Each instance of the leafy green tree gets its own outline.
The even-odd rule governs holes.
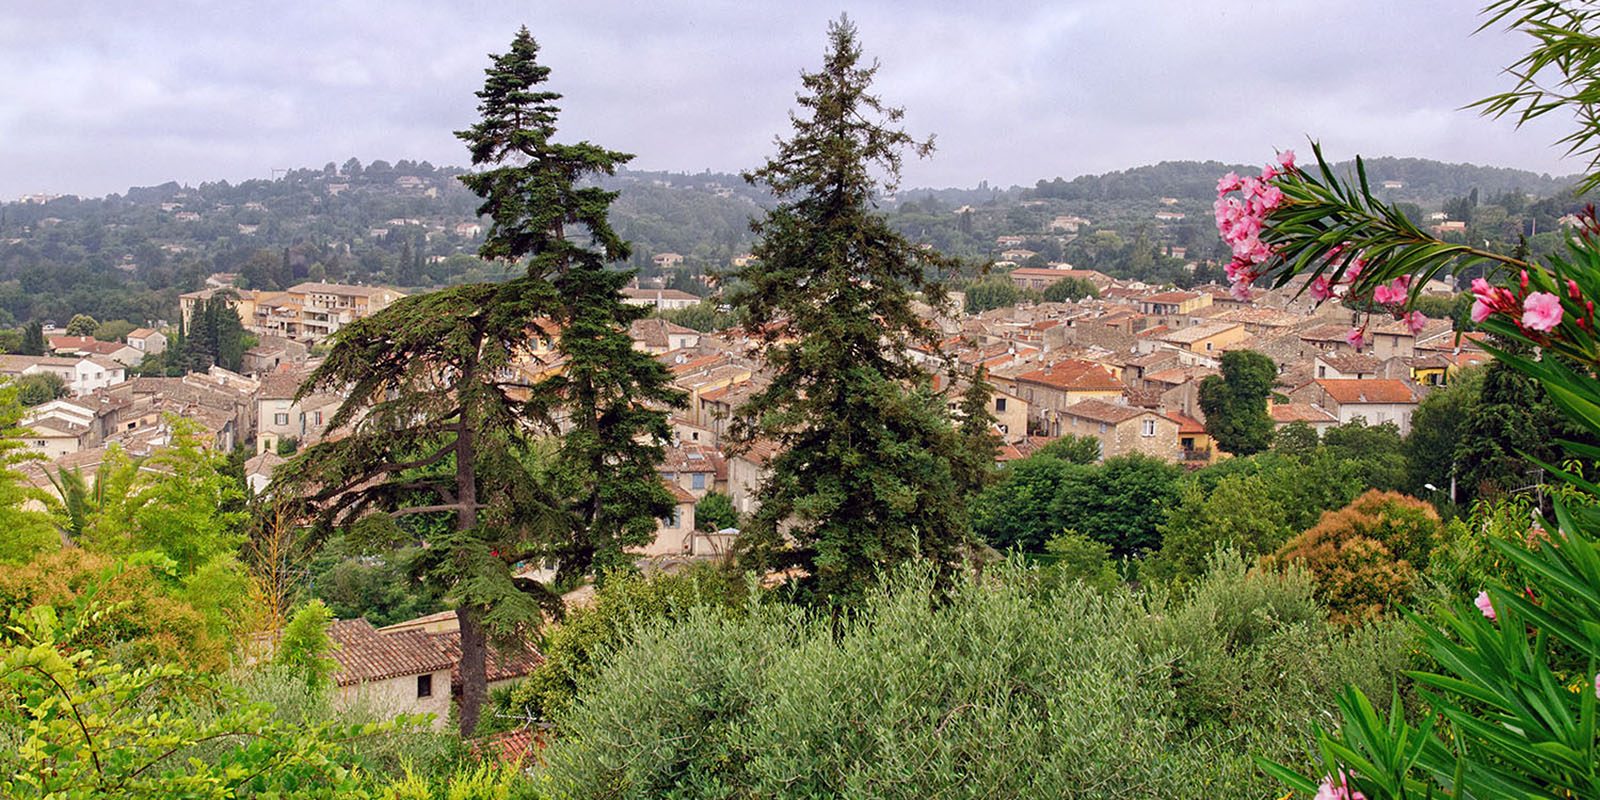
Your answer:
[[[1042,297],[1047,302],[1062,302],[1088,298],[1098,298],[1099,294],[1094,285],[1086,279],[1070,277],[1055,282],[1043,290]]]
[[[1160,546],[1159,527],[1176,501],[1181,468],[1158,459],[1136,454],[1108,458],[1100,465],[1078,467],[1065,472],[1053,502],[1052,509],[1062,529],[1069,528],[1109,546],[1118,556],[1133,556]]]
[[[39,505],[48,508],[53,501],[47,493],[33,487],[15,467],[27,462],[39,460],[41,456],[24,445],[17,424],[21,416],[16,389],[11,386],[0,386],[0,529],[6,532],[0,536],[0,564],[14,564],[24,562],[39,552],[56,548],[61,543],[51,514],[38,510]]]
[[[1276,430],[1271,451],[1304,461],[1317,451],[1321,441],[1317,431],[1304,421],[1296,421]]]
[[[45,354],[47,347],[43,334],[42,324],[36,320],[26,323],[23,329],[23,334],[20,347],[20,354],[37,356]]]
[[[114,342],[119,342],[124,340],[126,336],[139,327],[126,320],[118,319],[101,323],[96,327],[92,335],[99,341]]]
[[[0,353],[15,354],[21,354],[23,335],[20,330],[10,329],[0,329]]]
[[[769,188],[781,203],[754,226],[761,239],[753,250],[760,262],[734,273],[748,288],[739,299],[746,311],[746,330],[760,341],[773,374],[772,383],[748,402],[733,430],[738,441],[772,437],[780,446],[742,546],[754,563],[769,567],[800,566],[821,595],[852,604],[884,567],[921,557],[950,568],[967,541],[968,529],[960,482],[960,443],[941,400],[929,387],[929,375],[904,354],[912,341],[935,347],[939,333],[915,314],[916,295],[938,307],[946,301],[944,287],[928,276],[953,269],[952,261],[895,233],[871,206],[877,193],[894,188],[905,147],[925,156],[933,147],[892,126],[903,114],[867,92],[877,66],[863,66],[854,26],[843,18],[829,27],[830,45],[822,71],[802,74],[804,115],[792,115],[793,137],[778,141],[778,153],[746,179]]]
[[[695,510],[696,528],[703,531],[712,532],[738,526],[738,514],[731,499],[728,495],[712,491],[696,503]]]
[[[1595,437],[1578,428],[1561,414],[1539,382],[1497,359],[1485,368],[1476,404],[1469,407],[1454,455],[1462,504],[1477,498],[1490,498],[1539,481],[1539,468],[1530,458],[1553,464],[1559,461],[1564,451],[1559,442],[1563,440],[1592,443]]]
[[[539,90],[550,70],[536,62],[538,45],[523,27],[505,54],[496,57],[480,97],[481,122],[455,134],[469,145],[474,166],[496,165],[461,177],[462,183],[485,200],[477,211],[492,221],[479,255],[486,259],[526,259],[532,286],[552,286],[555,294],[539,308],[556,323],[563,370],[539,378],[527,408],[536,419],[551,419],[558,406],[571,425],[562,437],[555,470],[573,518],[565,538],[548,553],[560,562],[559,583],[573,583],[593,567],[623,564],[623,547],[650,542],[658,519],[671,515],[673,502],[655,470],[670,434],[665,409],[683,405],[683,395],[670,387],[667,368],[633,347],[628,325],[649,312],[624,303],[620,292],[635,273],[607,268],[608,263],[627,261],[631,250],[610,225],[609,209],[618,194],[579,184],[585,176],[608,175],[632,157],[585,142],[574,145],[554,143],[557,93]]]
[[[983,490],[971,503],[972,527],[975,535],[997,549],[1006,550],[1014,548],[1027,552],[1039,552],[1048,540],[1061,532],[1063,528],[1054,508],[1055,498],[1068,473],[1083,466],[1070,461],[1040,452],[1029,458],[1009,463],[995,482]]]
[[[1323,434],[1322,445],[1335,459],[1358,462],[1366,485],[1370,488],[1386,491],[1399,491],[1405,489],[1408,483],[1409,464],[1404,440],[1395,424],[1388,422],[1368,426],[1364,419],[1358,418],[1348,423],[1328,428]]]
[[[58,373],[37,373],[20,376],[12,383],[17,392],[15,399],[25,407],[36,406],[67,395],[69,391],[65,381]]]
[[[328,687],[339,664],[329,656],[335,645],[328,631],[334,615],[321,600],[313,599],[297,609],[279,639],[274,661],[286,667],[303,679],[308,689],[315,693]]]
[[[1412,413],[1411,431],[1405,442],[1408,467],[1408,491],[1422,497],[1428,483],[1445,488],[1455,474],[1458,449],[1464,445],[1468,421],[1473,417],[1480,393],[1485,369],[1463,369],[1448,386],[1431,392]]]
[[[1094,464],[1100,461],[1101,453],[1101,445],[1099,440],[1092,436],[1081,436],[1073,434],[1066,434],[1040,447],[1033,455],[1033,458],[1057,458],[1070,463],[1079,464]]]
[[[709,332],[728,329],[739,324],[739,318],[735,312],[721,310],[716,301],[706,300],[684,308],[665,311],[660,315],[669,322],[703,332]]]
[[[98,327],[100,323],[91,316],[84,314],[76,314],[71,318],[66,328],[67,335],[74,336],[91,336]]]
[[[1266,402],[1276,378],[1276,367],[1270,358],[1250,350],[1237,350],[1224,353],[1221,359],[1221,375],[1208,376],[1200,384],[1199,401],[1206,418],[1206,429],[1221,449],[1235,455],[1249,455],[1266,449],[1270,446],[1274,431],[1271,418],[1266,409]]]
[[[965,289],[965,314],[978,314],[992,309],[1012,306],[1025,299],[1025,295],[1007,275],[990,275],[970,283]]]

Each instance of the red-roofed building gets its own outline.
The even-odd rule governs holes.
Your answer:
[[[1409,434],[1411,415],[1420,400],[1419,394],[1411,384],[1401,379],[1344,379],[1340,380],[1314,380],[1289,392],[1290,401],[1316,405],[1333,414],[1342,425],[1360,417],[1369,425],[1394,423],[1403,435]]]
[[[1122,397],[1124,387],[1115,373],[1105,366],[1097,363],[1073,359],[1068,359],[1054,363],[1043,369],[1034,370],[1018,375],[1015,379],[1016,394],[1027,402],[1034,422],[1049,430],[1059,426],[1059,413],[1075,403],[1090,399],[1111,400]]]
[[[334,621],[329,628],[329,635],[337,646],[331,655],[339,666],[333,677],[341,703],[368,703],[381,713],[398,714],[434,714],[434,727],[441,727],[449,720],[451,675],[456,662],[437,646],[429,634],[414,630],[381,633],[363,618]]]

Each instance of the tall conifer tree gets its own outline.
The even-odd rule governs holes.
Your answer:
[[[623,547],[650,542],[658,519],[673,512],[672,498],[655,471],[670,433],[665,408],[683,404],[682,395],[670,387],[668,371],[649,355],[635,350],[627,327],[647,311],[624,303],[620,292],[634,272],[607,269],[607,264],[627,261],[631,250],[610,225],[608,211],[617,193],[578,184],[586,176],[609,174],[632,157],[588,143],[560,144],[553,141],[560,94],[541,89],[550,71],[537,63],[538,44],[523,27],[506,54],[496,57],[480,97],[481,122],[456,136],[468,143],[474,166],[494,166],[462,177],[463,183],[485,200],[478,212],[491,218],[491,226],[479,254],[485,258],[527,259],[529,280],[553,285],[557,298],[549,313],[563,360],[562,369],[545,376],[533,390],[530,404],[540,416],[558,415],[565,421],[557,472],[573,518],[565,541],[553,545],[550,554],[560,562],[559,582],[567,583],[590,571],[596,563],[621,563]]]
[[[923,557],[950,569],[968,538],[963,489],[970,474],[942,397],[931,390],[928,374],[905,355],[910,343],[937,346],[938,330],[914,313],[916,295],[939,307],[947,303],[943,285],[931,276],[953,269],[954,262],[895,233],[872,208],[877,194],[895,189],[905,148],[923,157],[932,151],[932,140],[917,141],[895,125],[903,114],[867,92],[877,65],[863,66],[854,26],[843,17],[829,28],[831,47],[821,72],[802,74],[801,114],[792,114],[793,136],[777,141],[778,153],[745,179],[768,187],[782,203],[754,226],[758,261],[735,274],[749,288],[738,301],[747,309],[747,330],[763,343],[774,381],[746,404],[734,434],[744,441],[770,436],[780,445],[742,548],[760,564],[771,567],[798,566],[808,571],[818,592],[847,605],[855,600],[883,567]]]

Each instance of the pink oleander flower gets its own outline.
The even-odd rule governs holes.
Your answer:
[[[1425,328],[1428,323],[1428,318],[1419,311],[1413,311],[1403,317],[1404,322],[1414,335],[1419,333]]]
[[[1318,276],[1311,284],[1309,288],[1310,293],[1314,300],[1321,302],[1330,299],[1333,295],[1333,288],[1326,276]]]
[[[1295,152],[1291,149],[1282,152],[1279,156],[1279,164],[1286,170],[1290,170],[1294,169],[1295,161]]]
[[[1527,297],[1524,303],[1524,310],[1521,320],[1522,326],[1528,329],[1546,333],[1560,323],[1563,313],[1560,301],[1556,295],[1546,292],[1535,292]]]
[[[1353,328],[1347,333],[1346,340],[1349,345],[1358,350],[1363,346],[1365,339],[1365,326],[1358,328]]]
[[[1474,604],[1489,620],[1496,620],[1496,614],[1489,596],[1484,589],[1475,599]]]
[[[1248,282],[1237,282],[1230,285],[1230,293],[1232,297],[1241,302],[1249,301],[1252,297],[1250,285]]]
[[[1349,787],[1347,776],[1341,773],[1336,784],[1333,776],[1326,776],[1320,786],[1318,791],[1312,800],[1366,800],[1364,794]]]
[[[1235,172],[1230,171],[1219,180],[1217,186],[1217,193],[1220,196],[1240,188],[1240,176]]]
[[[1397,289],[1389,285],[1380,285],[1374,289],[1373,296],[1374,302],[1384,305],[1397,304],[1404,302],[1406,295],[1405,289]]]
[[[1481,323],[1493,313],[1493,308],[1488,305],[1481,299],[1475,299],[1471,309],[1471,318],[1476,323]]]
[[[1265,210],[1271,210],[1277,208],[1283,202],[1283,194],[1281,190],[1275,186],[1269,185],[1259,193],[1258,198],[1260,199]]]
[[[1569,278],[1567,282],[1570,299],[1577,300],[1581,298],[1581,293],[1578,285],[1575,280]]]

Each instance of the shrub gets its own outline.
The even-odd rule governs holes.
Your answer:
[[[1362,634],[1348,637],[1328,623],[1303,574],[1248,573],[1235,555],[1226,576],[1207,583],[1189,605],[1149,604],[1123,590],[1103,594],[1076,583],[1037,593],[1027,571],[1014,559],[978,581],[960,581],[931,604],[934,576],[911,569],[896,575],[854,615],[839,620],[784,605],[761,605],[738,617],[700,606],[673,620],[658,620],[595,661],[597,671],[569,708],[540,776],[555,797],[936,797],[1196,798],[1267,796],[1269,784],[1247,759],[1256,742],[1286,742],[1271,751],[1293,758],[1311,734],[1309,722],[1338,681],[1388,669],[1403,647]],[[1175,713],[1187,691],[1175,675],[1196,679],[1203,659],[1215,690],[1205,713]],[[1220,678],[1229,657],[1245,659],[1249,690],[1228,696]],[[1272,692],[1285,684],[1284,669],[1305,672],[1304,686],[1285,710]],[[1365,660],[1361,648],[1383,648]]]
[[[1300,564],[1310,572],[1316,582],[1319,598],[1329,607],[1333,619],[1344,624],[1354,624],[1378,617],[1402,605],[1414,590],[1418,573],[1427,569],[1429,553],[1442,532],[1439,517],[1431,505],[1403,494],[1370,490],[1341,511],[1325,513],[1316,525],[1293,539],[1267,561],[1274,565]]]

